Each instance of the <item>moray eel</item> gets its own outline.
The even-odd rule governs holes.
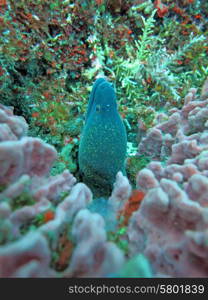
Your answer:
[[[90,95],[84,128],[81,137],[78,156],[79,164],[79,169],[83,180],[92,190],[96,196],[103,195],[107,196],[110,194],[117,172],[122,171],[125,175],[125,161],[127,145],[127,137],[125,128],[117,109],[116,96],[115,91],[111,84],[103,78],[100,78],[95,81]]]

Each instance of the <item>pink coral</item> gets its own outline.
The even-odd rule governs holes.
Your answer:
[[[0,194],[0,276],[6,277],[102,277],[120,273],[125,263],[124,252],[114,243],[108,240],[108,231],[114,230],[120,232],[119,213],[125,206],[131,196],[132,188],[127,177],[118,171],[110,199],[96,199],[92,204],[93,196],[89,188],[83,183],[77,183],[73,175],[68,170],[56,176],[49,176],[49,171],[57,155],[56,150],[39,139],[26,137],[27,126],[22,118],[14,117],[11,109],[0,105],[0,157],[1,167],[0,182],[3,187]],[[184,106],[180,109],[176,108],[169,111],[167,117],[164,113],[158,116],[156,125],[147,131],[142,131],[143,137],[139,146],[137,155],[148,155],[152,160],[145,168],[139,171],[136,177],[137,190],[143,199],[141,205],[137,206],[126,224],[127,231],[119,242],[128,241],[128,259],[141,253],[148,257],[155,276],[192,277],[207,277],[208,273],[207,255],[208,219],[207,207],[208,203],[208,131],[207,111],[208,99],[196,99],[196,89],[191,88],[184,100]],[[104,210],[94,213],[92,209],[97,209],[97,205]],[[116,240],[120,238],[119,234],[111,232]],[[60,239],[67,248],[60,249]],[[63,269],[61,275],[58,266],[61,261]]]
[[[48,199],[51,201],[57,201],[58,197],[62,191],[63,192],[69,191],[76,181],[75,177],[67,170],[66,169],[63,173],[55,176],[52,176],[44,180],[43,178],[39,178],[39,180],[37,179],[34,181],[32,194],[34,198],[38,201],[40,201],[40,199]]]
[[[17,197],[24,191],[26,186],[30,179],[31,178],[27,175],[22,175],[21,177],[17,179],[18,180],[11,184],[3,190],[0,194],[0,202],[4,200],[4,199],[8,199],[7,202],[10,203],[13,198]]]
[[[159,159],[160,157],[160,153],[162,145],[162,135],[161,131],[156,128],[155,128],[148,130],[146,137],[142,138],[141,142],[139,145],[139,149],[138,147],[139,153],[137,154],[144,154],[156,158],[154,159]]]
[[[132,254],[142,251],[150,260],[156,273],[159,272],[175,277],[181,276],[188,277],[206,276],[207,272],[207,267],[206,262],[203,267],[200,262],[201,252],[194,251],[188,242],[186,236],[189,231],[194,235],[200,232],[201,236],[205,235],[208,228],[207,213],[198,203],[190,200],[185,192],[176,183],[171,180],[165,179],[161,179],[160,186],[149,190],[142,203],[140,210],[135,213],[131,220],[129,227],[129,237]],[[198,248],[202,247],[198,241]],[[203,252],[208,251],[204,249]]]
[[[146,191],[150,189],[158,186],[158,182],[151,170],[145,168],[139,172],[136,179],[137,185],[138,188],[144,190],[142,191]]]
[[[18,141],[8,141],[0,143],[0,184],[7,184],[16,180],[23,174],[42,176],[47,174],[50,169],[52,164],[56,158],[57,154],[53,147],[45,143],[41,139],[25,137]]]
[[[172,110],[168,111],[170,115],[168,120],[158,124],[154,127],[148,130],[147,135],[142,138],[138,148],[138,155],[146,155],[155,160],[164,160],[166,157],[171,156],[170,163],[176,162],[182,163],[185,158],[193,157],[200,152],[207,148],[207,144],[202,143],[200,139],[208,125],[207,120],[208,108],[207,110],[208,100],[195,100],[195,96],[196,90],[192,88],[187,96],[190,100],[185,100],[185,103],[182,109]],[[174,153],[172,156],[172,150]]]
[[[11,131],[10,127],[6,124],[0,124],[0,141],[13,140],[17,140],[17,138],[13,132]]]
[[[112,207],[114,210],[118,212],[119,209],[121,209],[130,197],[132,189],[127,177],[122,174],[122,172],[118,172],[116,176],[116,180],[114,184],[114,187],[111,195],[108,201],[109,201],[109,203]]]
[[[149,131],[160,130],[162,137],[161,147],[151,154],[153,158],[159,158],[158,161],[153,161],[146,166],[146,168],[140,171],[137,176],[137,186],[146,192],[146,194],[140,207],[133,215],[130,221],[128,229],[129,244],[131,255],[141,252],[145,254],[149,258],[155,273],[155,277],[159,274],[164,274],[175,277],[207,277],[208,272],[207,255],[207,244],[208,220],[207,207],[208,203],[207,199],[208,195],[208,170],[207,157],[208,153],[207,122],[207,110],[208,100],[195,100],[196,96],[196,89],[191,89],[185,99],[184,105],[181,110],[173,111],[168,120],[158,125]],[[139,148],[139,154],[146,153],[149,146],[154,151],[152,144],[156,141],[151,141],[148,134],[143,139]],[[160,161],[165,157],[162,151],[165,140],[164,138],[165,134],[170,134],[169,156],[165,164]]]
[[[68,196],[57,206],[54,219],[40,227],[40,231],[45,233],[50,232],[54,232],[52,233],[56,236],[56,240],[61,231],[65,225],[71,222],[73,217],[75,216],[78,211],[86,207],[88,203],[92,200],[92,194],[90,190],[86,185],[82,183],[78,183],[73,187],[69,196]]]
[[[0,223],[0,276],[7,277],[44,277],[57,276],[57,272],[49,267],[51,260],[52,251],[56,251],[60,236],[73,222],[73,219],[80,210],[86,207],[92,199],[92,194],[88,187],[82,183],[75,184],[76,180],[72,174],[66,169],[62,174],[54,176],[48,176],[48,173],[57,155],[56,150],[51,146],[39,139],[21,136],[26,133],[23,119],[18,117],[14,117],[12,111],[8,108],[1,106],[1,121],[5,122],[4,127],[5,130],[0,145],[0,157],[1,165],[0,184],[7,184],[0,194],[0,214],[1,218]],[[99,237],[99,232],[103,231],[104,237],[101,241],[104,242],[102,249],[106,248],[106,252],[109,258],[111,257],[110,250],[114,246],[106,244],[106,233],[104,229],[104,220],[100,223],[95,223],[92,227],[92,231],[87,232],[86,238],[92,240],[96,233]],[[54,217],[47,220],[43,218],[44,214],[54,208]],[[30,229],[30,224],[35,224],[36,221],[36,230],[25,235],[22,233]],[[32,200],[32,202],[25,205],[17,202],[18,197],[24,201]],[[53,236],[49,247],[48,240],[51,235]],[[62,199],[63,192],[69,195]],[[100,265],[99,273],[105,267]],[[90,259],[88,264],[94,263]],[[76,242],[79,243],[80,239]]]
[[[76,247],[73,253],[69,267],[65,272],[65,277],[78,277],[102,277],[107,275],[110,273],[118,272],[122,266],[124,262],[124,256],[121,250],[115,245],[111,242],[107,242],[106,238],[105,223],[103,219],[98,213],[92,213],[86,209],[80,211],[76,216],[73,224],[72,233],[77,243]]]
[[[55,272],[49,267],[51,257],[50,256],[50,252],[47,241],[40,233],[36,232],[37,233],[30,233],[19,240],[10,244],[0,247],[0,277],[49,277],[54,276]]]
[[[1,142],[3,140],[14,140],[15,138],[18,139],[22,137],[27,135],[28,127],[27,123],[26,122],[23,117],[13,115],[13,108],[4,106],[1,103],[0,106],[0,127],[2,130],[0,130],[1,131],[0,138]],[[3,130],[4,130],[4,134],[2,134],[2,131]]]

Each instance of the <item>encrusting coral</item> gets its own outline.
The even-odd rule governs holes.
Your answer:
[[[27,137],[27,125],[23,118],[13,115],[12,109],[1,106],[0,113],[0,126],[5,129],[0,144],[0,183],[1,187],[0,198],[0,277],[53,277],[60,276],[57,271],[61,264],[68,266],[62,276],[106,276],[112,272],[117,272],[124,262],[124,256],[121,250],[111,242],[107,242],[104,219],[99,215],[91,213],[86,207],[92,200],[92,194],[89,188],[83,183],[76,183],[76,179],[66,170],[61,174],[54,176],[49,176],[49,171],[57,155],[55,148],[36,138]],[[65,246],[65,251],[71,252],[70,246],[74,248],[70,264],[67,260],[70,256],[63,253],[63,249],[59,249],[60,240],[65,231],[72,227],[72,236],[66,238],[66,242],[62,241]],[[86,261],[86,265],[80,265],[81,257]],[[84,228],[80,227],[83,222]]]
[[[1,104],[0,105],[0,127],[1,141],[10,140],[16,140],[21,137],[26,135],[28,130],[28,126],[23,117],[13,115],[13,111],[11,107],[7,107]]]
[[[196,89],[191,89],[189,93],[185,98],[184,105],[181,110],[177,109],[169,112],[168,120],[158,124],[148,132],[146,137],[144,137],[139,147],[138,155],[144,153],[149,154],[146,145],[150,147],[153,160],[142,170],[138,173],[136,181],[137,187],[146,193],[139,210],[133,214],[128,227],[129,246],[131,255],[142,252],[149,258],[155,274],[161,273],[174,277],[207,277],[208,273],[207,254],[208,210],[207,211],[208,199],[208,167],[207,160],[208,140],[207,115],[208,99],[195,99]],[[165,146],[165,138],[168,133],[171,142],[166,151],[162,151]],[[162,161],[169,152],[165,165]],[[155,139],[149,139],[150,135],[155,137]]]
[[[73,254],[71,260],[69,267],[65,272],[64,276],[81,277],[94,277],[95,275],[99,277],[105,277],[112,273],[114,273],[119,270],[122,266],[124,262],[124,255],[117,246],[113,243],[107,241],[107,238],[104,220],[101,215],[95,213],[91,213],[88,209],[84,209],[79,211],[74,220],[72,230],[72,234],[74,238],[77,243],[77,245]]]
[[[0,277],[55,277],[55,272],[49,267],[50,259],[50,250],[46,238],[38,232],[30,233],[19,240],[0,248],[0,266],[1,264],[0,273]]]

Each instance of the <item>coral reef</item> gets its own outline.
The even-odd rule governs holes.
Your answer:
[[[168,120],[159,123],[153,128],[149,130],[139,146],[138,150],[138,155],[143,154],[152,154],[152,160],[147,166],[138,173],[136,181],[137,187],[146,193],[139,210],[135,212],[130,220],[128,230],[130,256],[142,251],[149,259],[155,274],[161,273],[174,277],[207,277],[208,272],[207,257],[207,245],[208,215],[207,204],[208,178],[207,151],[208,147],[207,114],[208,99],[196,99],[196,89],[191,89],[185,98],[184,105],[181,110],[179,109],[170,110]],[[170,142],[167,146],[166,139],[167,135]],[[168,158],[164,164],[164,157]]]
[[[0,137],[0,141],[11,140],[16,140],[21,137],[26,135],[28,130],[28,126],[23,117],[16,116],[13,114],[13,110],[11,107],[7,107],[1,104],[0,105],[0,131],[1,135]]]
[[[13,243],[0,248],[0,276],[3,277],[54,277],[55,273],[49,266],[50,260],[50,250],[47,241],[44,236],[37,232],[33,233],[30,233],[18,240]]]
[[[1,105],[0,112],[0,125],[2,129],[0,148],[1,173],[0,182],[0,277],[107,277],[111,276],[126,277],[206,277],[208,273],[207,257],[208,207],[208,140],[207,117],[208,98],[198,98],[196,89],[191,88],[185,97],[182,108],[169,109],[168,114],[158,114],[155,126],[145,132],[138,147],[137,157],[149,156],[150,162],[136,175],[136,189],[132,189],[128,179],[121,171],[117,173],[110,197],[96,199],[88,186],[83,183],[76,183],[75,177],[67,170],[55,176],[51,176],[49,172],[57,155],[55,148],[47,144],[40,139],[27,136],[27,125],[23,118],[13,115],[12,109]]]
[[[149,157],[153,160],[165,161],[171,155],[169,159],[171,163],[183,163],[185,159],[195,157],[197,154],[206,149],[206,129],[208,125],[206,122],[207,120],[207,108],[208,100],[194,100],[196,89],[190,89],[189,93],[185,96],[184,105],[181,110],[174,108],[169,111],[168,120],[158,124],[154,127],[148,130],[146,136],[142,138],[138,148],[138,155],[145,155]],[[161,120],[160,113],[157,118],[158,122]]]
[[[0,277],[172,277],[208,277],[207,255],[208,139],[208,87],[207,48],[208,25],[207,19],[208,1],[192,0],[99,0],[93,1],[79,0],[73,1],[1,0],[0,5],[0,85],[1,89],[0,104]],[[92,83],[97,78],[88,101]],[[85,122],[84,115],[87,110]]]
[[[125,260],[123,253],[113,242],[107,240],[104,218],[100,215],[91,212],[86,208],[92,199],[92,193],[84,183],[76,183],[76,179],[66,170],[61,174],[54,176],[49,176],[49,170],[57,156],[55,148],[45,143],[39,139],[25,136],[27,132],[27,125],[23,118],[14,116],[10,108],[1,106],[0,112],[1,118],[1,125],[5,130],[0,145],[1,174],[0,181],[0,277],[57,277],[61,275],[65,277],[80,276],[94,276],[99,277],[118,272]],[[114,194],[118,193],[118,188]]]
[[[79,211],[74,220],[72,230],[72,234],[74,238],[77,245],[73,254],[71,260],[69,267],[65,272],[64,276],[81,277],[94,277],[95,275],[99,277],[105,277],[120,270],[124,262],[124,256],[120,249],[113,243],[107,241],[104,219],[100,215],[96,213],[91,213],[88,209],[84,209]]]

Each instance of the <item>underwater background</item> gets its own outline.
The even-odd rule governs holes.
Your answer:
[[[208,272],[208,0],[79,0],[74,1],[30,0],[0,0],[0,189],[0,277],[153,277],[208,277]]]

